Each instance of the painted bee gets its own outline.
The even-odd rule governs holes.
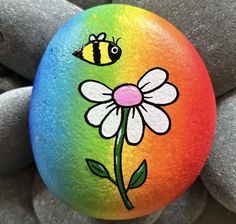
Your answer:
[[[89,42],[74,52],[73,51],[73,55],[91,64],[102,66],[109,65],[115,63],[121,56],[122,52],[121,48],[117,45],[120,38],[115,42],[114,37],[113,38],[113,42],[109,41],[106,40],[106,33],[103,32],[97,35],[91,34],[89,37]]]

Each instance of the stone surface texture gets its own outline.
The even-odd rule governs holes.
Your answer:
[[[0,223],[3,224],[40,224],[34,212],[32,201],[32,195],[31,193],[35,168],[31,167],[16,173],[12,175],[5,176],[0,177]]]
[[[12,90],[4,93],[0,95],[0,150],[0,174],[8,174],[12,172],[17,171],[27,166],[33,162],[31,146],[29,137],[28,116],[30,100],[32,89],[32,87],[25,87]]]
[[[42,181],[39,175],[37,174],[34,181],[33,190],[33,204],[35,212],[41,224],[76,224],[80,223],[79,220],[79,214],[73,211],[56,199],[48,190]]]
[[[89,217],[82,216],[81,215],[79,219],[81,224],[153,224],[158,217],[159,217],[162,212],[162,210],[147,216],[135,219],[127,220],[122,221],[122,220],[117,221],[101,220]]]
[[[112,3],[112,0],[67,0],[70,2],[84,9],[86,9],[96,6],[104,4],[107,4]]]
[[[225,95],[218,100],[217,113],[217,127],[216,131],[215,140],[211,153],[203,171],[201,175],[205,185],[209,191],[219,202],[232,211],[236,213],[236,89]]]
[[[207,192],[200,179],[201,178],[198,178],[189,190],[186,192],[178,199],[173,203],[166,207],[160,216],[156,221],[155,224],[171,224],[169,223],[178,224],[190,224],[196,220],[202,212],[205,207],[207,200],[208,193]]]
[[[113,3],[126,3],[144,8],[156,13],[169,21],[182,31],[195,46],[202,57],[206,65],[211,76],[216,95],[219,96],[236,87],[236,12],[236,0],[201,0],[196,2],[195,0],[161,0],[157,1],[149,0],[113,0]]]
[[[0,0],[0,6],[1,10],[0,17],[0,62],[2,63],[19,74],[31,80],[33,80],[42,55],[50,40],[54,35],[60,26],[76,14],[82,11],[80,8],[64,0],[36,0],[38,1],[30,0],[23,0],[19,1],[9,0],[8,1]]]
[[[0,224],[154,224],[236,224],[236,88],[236,38],[236,0],[231,0],[161,0],[157,1],[151,0],[40,0],[23,0],[19,1],[9,0],[0,0]],[[209,71],[218,100],[217,107],[218,112],[216,136],[212,151],[201,175],[204,186],[199,178],[190,189],[174,202],[164,209],[149,216],[127,221],[113,221],[101,220],[81,215],[60,202],[52,195],[43,183],[34,166],[28,166],[33,162],[32,151],[29,137],[28,114],[32,87],[25,87],[32,85],[40,60],[50,40],[61,26],[73,16],[85,9],[95,6],[114,2],[130,4],[150,10],[168,20],[184,33],[197,49],[202,57]]]
[[[208,198],[207,204],[203,212],[199,218],[192,224],[235,224],[236,222],[236,214],[231,212],[224,207],[216,201],[213,197],[209,195]]]
[[[0,94],[1,94],[7,91],[21,87],[28,86],[32,85],[32,82],[29,81],[20,76],[0,63]]]
[[[39,219],[41,224],[59,224],[57,223],[64,224],[114,224],[152,224],[161,213],[161,211],[155,213],[148,216],[132,220],[122,221],[115,221],[99,220],[94,218],[83,216],[69,208],[54,197],[48,190],[42,181],[39,175],[36,175],[34,183],[33,194],[33,203],[36,214]]]

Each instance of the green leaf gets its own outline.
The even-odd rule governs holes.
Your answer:
[[[108,171],[104,165],[97,161],[90,159],[86,159],[86,162],[91,172],[96,175],[103,178],[108,178],[110,176]]]
[[[130,189],[137,188],[144,184],[146,180],[147,176],[147,163],[145,159],[133,174],[131,178],[129,183],[128,190]]]

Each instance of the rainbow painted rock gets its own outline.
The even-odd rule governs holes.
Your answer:
[[[149,214],[166,206],[187,190],[199,174],[207,158],[214,135],[216,111],[214,94],[207,70],[198,53],[187,39],[173,25],[156,15],[141,9],[125,5],[105,5],[90,9],[76,16],[60,29],[49,45],[40,64],[34,86],[30,114],[30,130],[34,154],[39,171],[49,190],[63,202],[83,214],[104,219],[129,219]]]

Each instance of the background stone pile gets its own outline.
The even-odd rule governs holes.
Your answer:
[[[64,0],[23,0],[19,1],[11,0],[0,0],[0,224],[110,224],[114,223],[131,224],[236,224],[236,218],[236,0],[160,0],[156,1],[150,0],[114,0],[113,3],[125,3],[140,6],[156,13],[167,19],[179,28],[191,41],[197,48],[204,60],[210,73],[217,99],[217,127],[215,140],[211,154],[201,175],[187,192],[175,202],[161,211],[146,217],[129,221],[106,221],[85,217],[71,210],[61,203],[51,195],[42,182],[34,165],[29,138],[28,121],[29,104],[35,72],[43,52],[57,29],[65,22],[74,15],[89,7],[105,3],[112,3],[108,0],[73,0],[69,2]]]

